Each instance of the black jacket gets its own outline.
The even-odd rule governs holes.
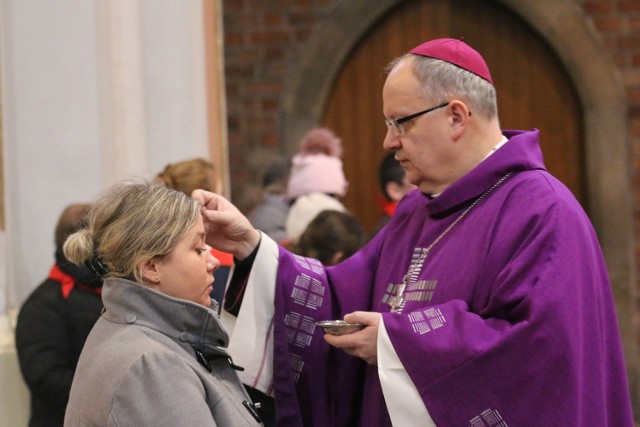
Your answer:
[[[56,253],[56,264],[66,274],[76,279],[76,284],[66,298],[62,297],[61,282],[48,278],[36,288],[23,305],[19,313],[16,330],[16,345],[21,371],[31,393],[31,414],[29,426],[62,426],[72,380],[79,356],[89,332],[101,314],[102,306],[101,298],[96,289],[101,287],[101,279],[88,269],[76,266],[67,261],[59,249]]]

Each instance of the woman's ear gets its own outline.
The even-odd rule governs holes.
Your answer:
[[[140,263],[139,267],[142,278],[150,285],[155,285],[160,282],[159,273],[156,258],[152,258],[147,260]]]

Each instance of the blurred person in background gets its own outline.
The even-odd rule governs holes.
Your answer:
[[[30,295],[20,309],[15,333],[17,354],[22,374],[30,392],[31,401],[29,427],[54,427],[63,425],[65,411],[78,359],[90,331],[100,316],[103,305],[101,299],[102,281],[98,274],[86,266],[74,264],[67,260],[62,250],[64,242],[68,236],[84,226],[90,204],[71,204],[65,208],[59,217],[55,230],[55,262],[50,271],[48,278],[39,285]]]
[[[395,158],[395,152],[390,152],[385,155],[379,165],[379,175],[380,191],[379,202],[382,212],[382,217],[372,234],[373,236],[388,223],[396,209],[399,202],[404,196],[408,192],[416,188],[416,186],[410,183],[406,177],[406,172]]]
[[[325,266],[334,265],[343,261],[348,258],[361,248],[365,241],[365,232],[355,217],[348,213],[334,210],[324,210],[315,216],[300,237],[297,244],[290,249],[293,253],[306,257],[318,259]]]
[[[325,209],[330,209],[346,212],[345,208],[341,201],[348,189],[348,183],[345,177],[341,158],[342,154],[342,141],[329,128],[319,127],[310,129],[300,141],[298,151],[293,157],[287,187],[287,197],[291,205],[285,224],[286,238],[282,243],[286,246],[290,244],[295,245],[308,224],[318,213]]]
[[[253,208],[251,212],[247,216],[254,227],[262,231],[277,242],[283,242],[286,238],[285,224],[290,206],[286,197],[287,182],[289,177],[290,161],[285,159],[278,159],[269,165],[262,177],[262,186],[263,192],[261,202]]]

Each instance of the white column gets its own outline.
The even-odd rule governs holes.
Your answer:
[[[102,169],[107,185],[125,177],[138,174],[148,170],[147,112],[145,102],[144,65],[142,38],[142,9],[140,1],[124,0],[111,0],[97,3],[98,31],[98,61],[101,80],[98,88],[101,101],[102,130],[107,143],[102,146]]]
[[[151,172],[159,172],[167,163],[198,156],[209,157],[206,105],[206,96],[207,92],[205,74],[204,21],[202,0],[177,1],[173,0],[142,0],[143,26],[142,36],[144,61],[145,103],[147,107],[149,151],[148,155]]]

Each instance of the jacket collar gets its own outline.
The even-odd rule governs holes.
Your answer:
[[[213,310],[192,302],[172,297],[135,282],[121,278],[106,278],[104,281],[102,297],[105,308],[104,316],[107,320],[117,323],[142,325],[158,331],[178,341],[190,344],[195,349],[199,349],[209,355],[227,355],[224,349],[228,346],[228,335],[220,323],[218,314]]]

